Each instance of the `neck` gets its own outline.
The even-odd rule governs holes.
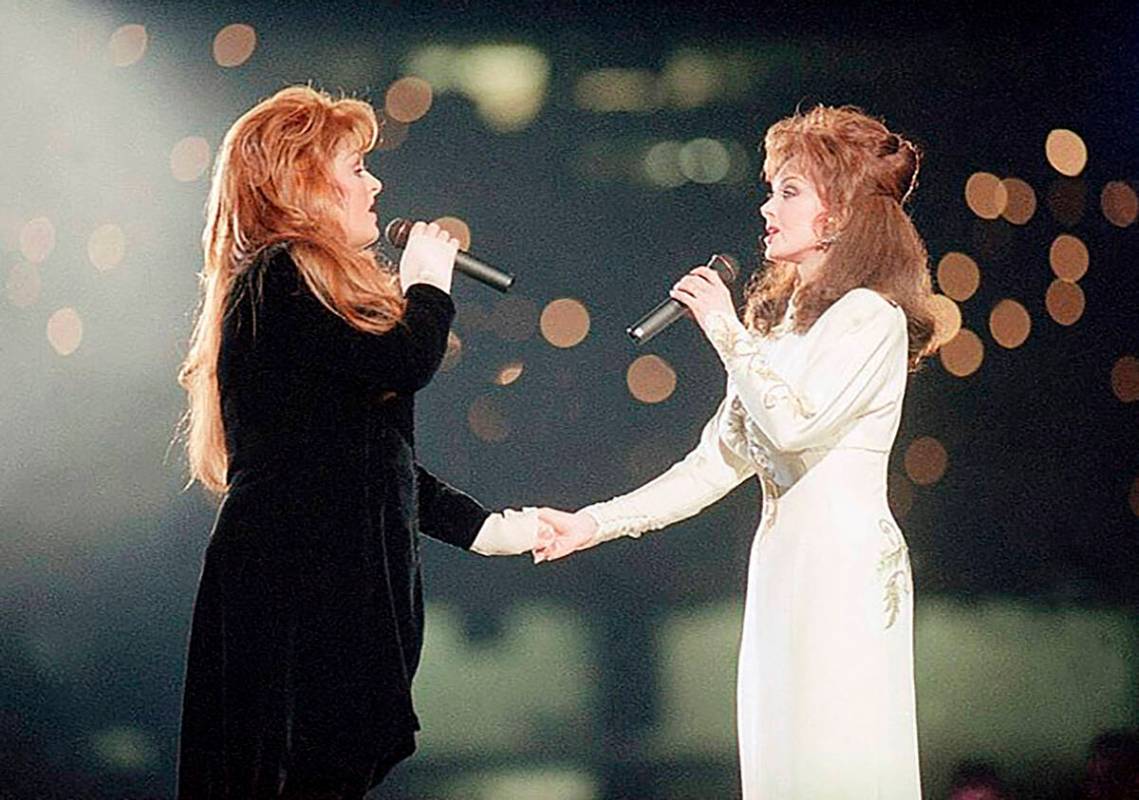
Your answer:
[[[822,265],[824,255],[821,251],[816,254],[796,264],[798,276],[798,282],[800,287],[805,285],[813,279]]]

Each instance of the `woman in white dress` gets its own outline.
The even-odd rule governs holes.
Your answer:
[[[912,650],[912,584],[906,542],[887,505],[887,468],[909,372],[932,350],[933,326],[930,280],[925,248],[903,207],[916,186],[919,158],[916,147],[858,109],[819,107],[777,122],[766,133],[764,175],[773,192],[762,208],[766,267],[748,289],[743,323],[735,313],[729,292],[714,271],[698,266],[676,284],[671,296],[687,306],[717,352],[726,370],[726,395],[691,453],[657,478],[620,497],[569,514],[544,509],[540,516],[557,531],[534,556],[547,561],[620,536],[638,536],[696,514],[754,474],[763,486],[762,514],[751,550],[738,670],[737,715],[740,762],[744,800],[913,800],[920,797]]]

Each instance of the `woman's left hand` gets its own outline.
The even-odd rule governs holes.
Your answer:
[[[717,273],[706,265],[694,268],[677,283],[670,292],[670,296],[684,305],[691,311],[696,321],[707,335],[708,329],[707,324],[710,317],[720,312],[735,317],[735,311],[730,292]]]

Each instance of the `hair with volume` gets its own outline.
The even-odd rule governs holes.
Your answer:
[[[848,291],[861,287],[871,288],[899,305],[906,314],[909,337],[909,365],[912,370],[934,349],[934,319],[927,249],[903,207],[916,189],[921,157],[916,145],[890,131],[882,122],[851,106],[819,106],[778,121],[767,130],[764,141],[764,178],[769,184],[783,166],[791,161],[814,184],[827,215],[816,230],[824,257],[814,279],[801,286],[793,263],[772,261],[753,276],[745,293],[744,323],[765,335],[783,318],[792,294],[797,292],[794,330],[802,332],[810,328],[821,314]]]
[[[332,173],[334,157],[345,148],[363,154],[374,148],[381,128],[371,105],[352,98],[335,99],[308,86],[294,86],[281,90],[243,114],[226,133],[215,161],[202,236],[204,266],[199,278],[201,297],[187,355],[177,376],[189,399],[182,425],[191,477],[212,492],[223,493],[227,487],[228,458],[220,404],[217,370],[223,318],[232,293],[239,290],[239,280],[266,247],[286,242],[304,283],[327,308],[361,331],[384,333],[401,320],[405,306],[396,276],[379,265],[373,252],[349,247],[345,231],[343,201]]]

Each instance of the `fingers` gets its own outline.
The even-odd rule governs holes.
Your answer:
[[[428,223],[421,221],[417,221],[412,226],[408,235],[409,241],[412,236],[424,236],[429,238],[436,239],[448,244],[458,244],[458,239],[454,237],[447,231],[434,222]]]

